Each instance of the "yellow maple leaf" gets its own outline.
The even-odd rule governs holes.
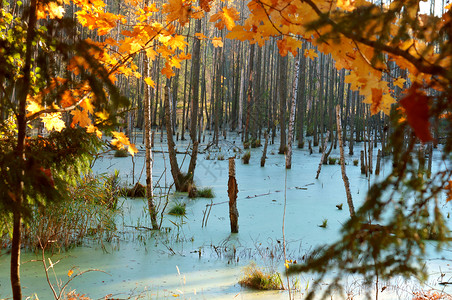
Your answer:
[[[133,157],[134,155],[134,154],[138,152],[138,150],[134,144],[130,143],[128,146],[128,151]]]
[[[107,111],[103,110],[102,112],[96,112],[95,115],[102,120],[107,120],[109,117],[109,113]]]
[[[215,14],[211,16],[210,20],[208,21],[213,22],[218,22],[214,25],[220,30],[222,30],[225,26],[230,32],[235,25],[235,21],[239,20],[239,14],[236,9],[232,7],[230,8],[224,7],[222,10]]]
[[[43,121],[45,127],[48,131],[52,131],[54,130],[59,132],[63,129],[65,128],[65,123],[61,118],[61,113],[52,113],[50,114],[46,114],[42,116],[41,115],[42,123]]]
[[[398,78],[396,78],[398,79],[394,81],[394,85],[397,86],[402,89],[404,88],[404,84],[406,81],[404,78],[400,77]]]
[[[27,104],[26,109],[29,113],[26,116],[28,117],[40,111],[44,110],[44,108],[40,103],[40,97],[36,97],[34,98],[29,95],[27,95]]]
[[[88,98],[81,102],[80,106],[89,113],[92,114],[94,113],[94,107],[91,101],[94,100],[90,97],[88,97]]]
[[[87,111],[86,110],[82,110],[76,109],[72,111],[71,110],[71,115],[73,115],[72,123],[71,126],[73,127],[78,124],[79,126],[84,128],[88,126],[92,123]]]
[[[310,58],[308,59],[314,60],[317,56],[318,58],[318,55],[315,50],[316,49],[306,49],[304,52],[304,56]]]
[[[172,48],[173,49],[177,49],[184,50],[184,49],[188,44],[185,40],[184,36],[180,35],[176,35],[173,37],[168,41],[168,46]]]
[[[73,270],[69,270],[67,274],[68,277],[71,277],[73,273]]]
[[[153,88],[155,88],[155,83],[150,77],[146,77],[144,80],[146,84],[147,84]]]
[[[215,47],[223,47],[223,42],[221,38],[222,37],[216,37],[212,38],[212,45]]]
[[[96,135],[99,139],[102,138],[102,132],[95,126],[91,124],[86,127],[86,131],[89,133],[96,133]]]

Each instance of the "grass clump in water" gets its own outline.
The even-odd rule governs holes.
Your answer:
[[[171,215],[180,216],[184,216],[186,213],[186,205],[181,203],[177,203],[170,209],[169,214]]]
[[[337,160],[337,158],[333,157],[329,157],[328,160],[329,165],[335,165]]]
[[[215,195],[212,188],[210,187],[204,187],[206,188],[202,188],[197,191],[197,195],[198,197],[207,198],[214,198],[215,196]]]
[[[283,286],[280,274],[276,271],[268,272],[263,271],[261,268],[257,267],[255,263],[251,263],[249,266],[245,267],[244,272],[244,276],[239,282],[240,285],[249,288],[259,290],[279,290],[283,289]]]
[[[249,164],[250,159],[251,155],[250,151],[247,151],[242,157],[243,163],[245,164]]]

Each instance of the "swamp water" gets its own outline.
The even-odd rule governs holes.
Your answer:
[[[130,299],[216,299],[288,299],[288,291],[276,291],[260,292],[243,288],[237,283],[243,276],[243,268],[253,262],[265,270],[284,271],[283,232],[284,203],[286,198],[285,231],[287,259],[301,261],[315,246],[338,240],[341,225],[349,218],[345,191],[339,165],[323,165],[319,180],[315,178],[321,155],[317,150],[310,156],[307,149],[294,149],[291,170],[285,170],[285,156],[277,154],[279,144],[269,145],[265,168],[260,167],[262,148],[251,149],[250,165],[244,165],[239,158],[243,153],[237,153],[236,176],[238,187],[239,234],[230,234],[227,187],[228,175],[228,157],[235,155],[236,146],[241,145],[239,137],[234,133],[234,139],[220,141],[219,148],[211,147],[210,151],[199,155],[195,175],[195,182],[198,187],[211,187],[216,195],[213,199],[189,199],[186,194],[178,193],[170,195],[167,211],[176,203],[186,204],[186,217],[178,217],[165,214],[162,233],[148,231],[144,227],[151,227],[145,199],[120,198],[122,212],[117,221],[118,234],[113,242],[102,245],[95,243],[73,249],[65,253],[47,256],[55,263],[59,261],[49,273],[53,284],[56,278],[65,284],[68,278],[67,272],[75,266],[81,271],[89,269],[98,269],[104,272],[89,272],[71,281],[66,291],[74,290],[93,299],[101,299],[111,293],[111,298]],[[41,262],[31,261],[42,258],[26,251],[22,254],[21,279],[24,296],[36,295],[41,299],[53,299]],[[131,184],[139,178],[144,183],[144,147],[134,158],[135,165],[133,169],[132,157],[114,158],[112,153],[106,154],[95,162],[94,173],[111,173],[119,169],[122,182]],[[452,269],[449,264],[452,253],[446,249],[436,253],[434,242],[428,242],[428,263],[431,276],[424,289],[442,289],[439,281],[452,281]],[[358,158],[362,145],[356,144],[354,157],[346,155],[347,171],[355,207],[362,203],[369,185],[368,179],[360,173],[360,166],[353,166],[353,160]],[[156,143],[154,156],[153,181],[166,188],[172,181],[169,169],[169,163],[165,140],[162,145]],[[421,287],[415,280],[407,281],[396,279],[389,283],[380,283],[386,289],[379,294],[380,299],[410,299],[411,292]],[[11,297],[9,277],[9,255],[3,252],[0,258],[0,299]],[[359,278],[344,278],[346,292],[350,298],[359,299],[365,294]],[[294,299],[302,299],[314,276],[307,274],[290,277],[298,288],[294,295]],[[371,175],[371,181],[384,177],[390,170],[390,161],[382,164],[380,176]],[[178,162],[183,164],[182,171],[188,167],[189,155],[178,154]],[[434,152],[433,169],[440,167],[440,152]],[[185,141],[177,143],[178,151],[185,151],[189,144]],[[329,156],[339,158],[339,149],[335,149]],[[444,208],[445,215],[452,209],[447,204]],[[335,206],[343,202],[343,210],[338,210]],[[318,227],[327,219],[327,228]],[[165,189],[156,189],[156,193],[166,193]],[[346,294],[333,297],[342,299]]]

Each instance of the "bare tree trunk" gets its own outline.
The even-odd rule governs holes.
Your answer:
[[[26,48],[25,61],[23,69],[23,77],[19,80],[18,84],[21,88],[18,93],[19,109],[16,113],[17,119],[17,143],[15,151],[18,162],[18,170],[19,178],[14,194],[16,208],[13,212],[13,232],[11,249],[10,272],[10,278],[13,297],[14,300],[22,300],[22,293],[20,279],[20,265],[22,229],[22,215],[21,211],[24,200],[25,153],[26,125],[26,101],[31,85],[31,70],[32,56],[35,51],[32,43],[35,37],[35,28],[37,20],[36,14],[37,0],[31,0],[28,21],[28,27],[26,41]]]
[[[324,145],[323,146],[321,159],[318,168],[316,178],[317,180],[319,177],[319,175],[321,171],[322,164],[324,163],[326,151],[327,146],[330,134],[330,133],[328,130],[327,133],[326,137],[324,141]]]
[[[151,119],[151,88],[147,83],[145,86],[145,101],[144,108],[145,128],[144,133],[146,154],[145,152],[146,174],[146,195],[150,217],[151,219],[152,228],[156,230],[160,228],[159,227],[157,221],[157,213],[154,201],[152,171],[153,166],[152,151],[151,144],[152,146]],[[145,78],[150,76],[149,64],[147,56],[144,56],[144,68]]]
[[[351,193],[350,191],[350,187],[349,180],[346,174],[345,162],[342,136],[341,119],[340,111],[340,107],[338,104],[336,107],[336,115],[337,129],[340,151],[340,160],[342,177],[344,182],[344,186],[346,191],[347,201],[349,208],[350,216],[352,219],[355,215],[354,206]]]
[[[251,114],[252,105],[254,94],[253,88],[254,70],[254,64],[255,48],[255,44],[252,44],[250,48],[249,78],[248,85],[247,93],[246,120],[244,136],[245,136],[245,142],[248,142],[248,139]]]
[[[380,172],[380,167],[381,161],[382,151],[379,149],[378,148],[377,158],[375,171],[375,175],[377,175],[378,176]]]
[[[200,40],[196,38],[193,43],[192,66],[192,80],[191,84],[192,88],[192,94],[191,101],[192,99],[191,112],[190,135],[192,142],[193,146],[192,153],[189,165],[188,172],[193,177],[195,169],[198,151],[197,128],[198,123],[197,119],[198,115],[199,91],[199,87],[200,63]],[[201,31],[201,19],[195,21],[196,23],[195,32],[200,33]]]
[[[265,166],[266,158],[267,148],[268,144],[269,132],[265,132],[264,137],[265,135],[265,141],[264,145],[263,152],[261,159],[261,167],[264,167]]]
[[[299,69],[299,60],[295,58],[295,78],[293,79],[292,92],[292,98],[291,109],[289,118],[288,139],[288,143],[286,157],[286,169],[291,169],[292,153],[292,146],[294,138],[295,112],[296,108],[297,92],[298,85]]]
[[[287,74],[288,56],[280,57],[280,64],[279,68],[280,78],[279,84],[280,110],[280,128],[281,130],[280,135],[281,135],[280,140],[279,154],[284,154],[286,151],[286,111],[287,89]]]
[[[239,97],[239,103],[238,108],[239,106],[238,119],[238,131],[241,132],[242,130],[242,124],[243,106],[244,89],[245,77],[245,69],[246,68],[242,67],[241,74],[240,88]]]
[[[165,120],[167,135],[167,140],[169,156],[171,169],[171,173],[174,181],[175,186],[177,191],[183,191],[182,188],[186,185],[182,185],[181,180],[182,175],[178,165],[173,137],[171,122],[171,110],[169,96],[169,89],[170,85],[168,83],[164,90],[164,100],[165,116]]]
[[[235,176],[235,163],[234,158],[229,158],[229,176],[228,185],[229,207],[229,212],[231,229],[231,233],[238,233],[238,218],[239,214],[237,208],[236,202],[238,190],[238,188]]]

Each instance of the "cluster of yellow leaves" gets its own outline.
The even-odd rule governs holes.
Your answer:
[[[53,1],[38,1],[37,4],[37,18],[40,19],[44,19],[48,17],[48,18],[53,19],[57,18],[58,19],[62,18],[64,15],[64,9],[63,4],[69,2],[66,0],[63,3],[63,0],[55,0]]]

